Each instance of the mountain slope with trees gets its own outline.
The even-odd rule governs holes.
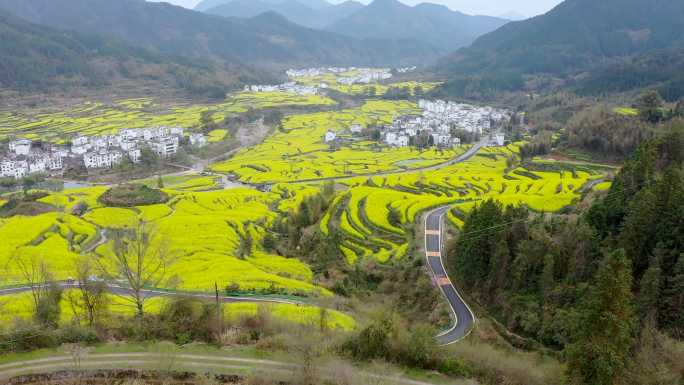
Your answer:
[[[455,279],[469,292],[470,298],[481,305],[508,329],[548,348],[566,352],[570,384],[608,384],[679,383],[673,370],[677,355],[667,353],[669,338],[680,339],[684,336],[684,204],[684,121],[669,122],[663,135],[643,142],[616,177],[611,189],[586,209],[577,208],[566,210],[569,215],[544,216],[531,213],[524,207],[504,207],[496,201],[485,201],[468,215],[462,231],[448,251],[448,264]]]
[[[414,38],[434,45],[445,51],[453,50],[469,44],[479,36],[497,29],[508,22],[508,20],[486,16],[472,16],[450,10],[445,6],[428,3],[423,3],[413,7],[405,5],[396,0],[375,0],[369,5],[345,18],[340,20],[325,29],[329,31],[356,37],[371,38]]]
[[[240,66],[231,66],[199,60],[192,61],[164,56],[139,48],[132,47],[114,40],[72,32],[63,31],[35,25],[0,11],[0,87],[24,91],[44,91],[51,88],[78,87],[104,87],[114,82],[130,80],[168,86],[195,94],[214,94],[218,97],[223,97],[228,89],[252,78],[253,73]]]
[[[236,0],[207,9],[206,13],[227,17],[251,18],[266,12],[275,12],[280,14],[290,21],[303,26],[311,28],[320,29],[350,15],[364,7],[361,3],[354,1],[348,1],[337,5],[333,5],[321,8],[311,8],[303,4],[297,0],[290,0],[278,3],[273,3],[268,1],[252,0]]]
[[[566,0],[548,13],[528,20],[510,23],[491,33],[478,38],[470,47],[461,49],[441,61],[434,69],[443,76],[451,78],[451,82],[445,88],[454,93],[468,93],[467,88],[491,89],[495,90],[520,89],[531,84],[530,77],[541,76],[564,79],[566,85],[578,82],[581,89],[597,91],[611,72],[621,68],[626,71],[618,86],[623,89],[639,85],[639,80],[646,74],[647,80],[640,83],[653,84],[648,78],[656,78],[668,59],[650,60],[655,55],[677,57],[684,39],[684,3],[676,0],[607,0],[598,2],[590,0]]]
[[[115,37],[128,43],[166,54],[204,58],[217,58],[233,62],[248,62],[252,65],[275,65],[279,66],[328,64],[343,65],[379,65],[410,64],[436,57],[438,51],[428,45],[414,40],[406,41],[360,40],[334,34],[315,31],[296,25],[275,14],[264,14],[252,19],[230,19],[209,15],[164,3],[151,3],[139,0],[70,0],[57,2],[49,0],[0,0],[0,8],[37,24],[87,33]]]

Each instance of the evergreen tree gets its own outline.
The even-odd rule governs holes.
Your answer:
[[[637,107],[639,110],[641,117],[645,120],[654,123],[659,122],[664,119],[663,110],[664,101],[658,92],[654,90],[650,90],[642,95],[637,102]]]
[[[684,253],[679,255],[673,270],[672,274],[664,277],[665,283],[662,295],[659,302],[661,308],[660,312],[659,323],[674,336],[678,338],[684,338],[684,302]]]
[[[649,267],[644,274],[639,284],[640,290],[637,301],[639,317],[642,322],[646,320],[655,320],[657,315],[658,303],[660,299],[660,295],[662,280],[662,270],[661,270],[659,258],[653,258]]]
[[[500,244],[501,234],[501,226],[503,222],[503,216],[501,204],[496,201],[490,199],[473,209],[464,224],[462,233],[453,249],[450,258],[457,272],[457,276],[461,278],[466,286],[482,287],[490,274],[490,260],[496,253],[497,248]]]
[[[631,289],[633,280],[629,262],[623,250],[617,250],[607,255],[597,273],[595,285],[580,310],[579,321],[573,343],[567,349],[569,379],[573,383],[591,385],[613,385],[626,367],[629,351],[633,343],[634,337],[633,295]]]

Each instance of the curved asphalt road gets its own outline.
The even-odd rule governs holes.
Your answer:
[[[467,336],[473,328],[475,321],[475,316],[451,282],[444,266],[442,259],[442,225],[444,216],[450,207],[446,206],[432,211],[427,214],[425,221],[425,246],[427,262],[433,274],[433,280],[439,287],[449,304],[455,319],[455,325],[450,329],[438,335],[437,339],[440,344],[445,345],[451,344],[459,341]]]
[[[145,298],[162,297],[189,297],[210,300],[215,300],[216,296],[211,294],[176,291],[166,291],[151,289],[146,289],[141,291]],[[274,298],[244,297],[235,296],[219,296],[219,300],[223,303],[249,302],[256,303],[274,303],[300,305],[306,305],[305,303],[293,300]],[[122,296],[131,296],[131,290],[123,286],[108,283],[107,288],[111,294]],[[0,296],[29,292],[33,289],[29,286],[21,286],[12,288],[0,289]],[[76,282],[72,283],[64,281],[56,282],[63,289],[78,289],[80,285]]]

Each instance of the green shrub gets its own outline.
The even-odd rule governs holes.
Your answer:
[[[150,205],[168,202],[169,196],[161,190],[154,189],[144,185],[134,184],[128,184],[114,187],[105,192],[98,200],[104,205],[111,207],[129,207]]]

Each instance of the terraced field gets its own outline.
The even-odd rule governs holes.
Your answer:
[[[229,303],[222,305],[225,319],[238,322],[241,318],[254,316],[265,311],[278,320],[304,325],[319,325],[321,317],[321,307],[286,304]],[[1,297],[0,301],[3,311],[0,315],[0,323],[8,324],[18,319],[30,320],[33,315],[33,300],[30,293],[22,293]],[[356,324],[355,320],[346,314],[333,310],[328,310],[325,316],[327,327],[331,329],[352,330]],[[109,311],[115,315],[133,316],[136,310],[129,302],[122,298],[111,294],[108,300],[110,304]],[[169,299],[159,298],[150,298],[145,305],[145,311],[152,314],[158,314],[166,304]],[[66,324],[72,321],[76,316],[67,299],[61,302],[60,322]],[[68,290],[63,297],[69,297]]]
[[[327,73],[316,76],[307,77],[303,77],[295,79],[296,82],[303,85],[318,87],[322,84],[326,84],[328,88],[343,93],[351,95],[367,95],[371,94],[371,90],[374,90],[374,96],[381,96],[387,93],[390,88],[408,88],[411,95],[415,95],[416,89],[420,88],[424,93],[432,90],[441,84],[440,82],[421,82],[411,81],[388,83],[354,84],[350,85],[340,83],[337,79],[345,77],[352,77],[358,75],[358,71],[348,71],[343,73],[337,74]]]
[[[314,284],[310,268],[298,260],[268,254],[255,247],[247,258],[238,258],[237,251],[241,239],[249,234],[257,246],[278,213],[277,206],[288,209],[297,205],[306,194],[313,193],[314,189],[296,190],[283,189],[272,193],[263,193],[249,189],[240,189],[221,191],[193,192],[193,185],[185,189],[165,189],[172,198],[168,203],[130,208],[103,207],[97,198],[107,190],[103,187],[84,188],[51,194],[40,201],[54,206],[57,211],[32,217],[17,216],[0,221],[0,238],[9,240],[0,244],[0,263],[5,269],[0,286],[24,282],[23,278],[15,262],[17,258],[37,258],[46,261],[58,280],[72,276],[75,263],[81,254],[100,241],[101,230],[132,228],[140,219],[154,225],[156,237],[153,242],[168,242],[171,253],[178,258],[170,273],[180,279],[179,289],[207,292],[217,281],[220,286],[239,285],[241,290],[282,289],[292,294],[330,296],[330,292]],[[86,203],[90,209],[81,217],[69,214],[80,201]],[[94,254],[105,255],[111,252],[111,242],[106,242],[95,249]]]
[[[259,109],[280,106],[329,105],[335,104],[334,100],[321,96],[304,96],[280,92],[270,93],[238,93],[227,98],[224,102],[215,104],[174,104],[162,103],[151,98],[121,100],[110,103],[86,103],[65,109],[40,111],[0,111],[0,140],[12,135],[36,140],[40,139],[59,144],[65,143],[72,137],[78,135],[94,135],[111,134],[125,128],[138,128],[162,126],[181,126],[191,129],[200,126],[202,114],[209,113],[214,121],[219,121],[230,115],[245,112],[248,108]],[[226,137],[226,132],[213,132],[209,140],[218,141]]]
[[[425,173],[417,172],[368,178],[355,178],[339,180],[348,188],[335,201],[332,208],[320,224],[320,229],[325,235],[337,230],[344,239],[339,251],[352,263],[360,258],[372,257],[382,261],[392,258],[402,258],[409,246],[403,225],[416,222],[418,215],[430,208],[450,204],[454,207],[447,217],[456,226],[462,226],[465,215],[479,202],[491,198],[497,199],[505,204],[523,204],[538,212],[554,212],[574,203],[581,197],[581,188],[590,181],[604,176],[600,170],[547,172],[533,171],[520,167],[509,168],[507,159],[517,155],[517,145],[503,148],[486,148],[469,161]],[[610,182],[605,182],[593,187],[597,189],[605,189]]]
[[[464,152],[463,147],[441,151],[434,149],[419,151],[411,147],[390,148],[373,141],[367,141],[353,137],[349,131],[350,126],[358,124],[364,127],[389,123],[398,117],[419,112],[416,104],[405,101],[396,102],[372,100],[357,108],[338,111],[288,116],[283,121],[283,129],[267,138],[262,144],[242,150],[229,160],[212,165],[212,170],[217,172],[235,174],[240,181],[252,183],[273,183],[326,178],[391,171],[399,171],[442,163]],[[338,148],[324,142],[324,135],[329,130],[334,130],[342,140]]]

